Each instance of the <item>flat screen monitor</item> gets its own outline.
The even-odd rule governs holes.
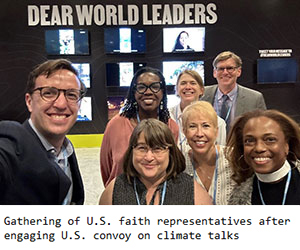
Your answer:
[[[89,39],[88,30],[60,29],[56,30],[45,30],[45,43],[46,51],[48,55],[89,55]]]
[[[129,28],[105,28],[104,31],[104,41],[105,49],[106,53],[145,53],[146,49],[146,39],[145,30],[141,29]]]
[[[163,53],[185,53],[190,52],[188,53],[199,52],[204,52],[205,48],[205,27],[182,27],[178,28],[163,28]]]
[[[193,70],[197,71],[200,75],[202,78],[204,83],[204,61],[164,61],[163,64],[163,74],[165,78],[167,86],[168,85],[176,85],[177,79],[180,73],[186,69]]]
[[[129,87],[135,72],[139,69],[146,66],[146,63],[125,62],[120,62],[118,63],[107,63],[106,66],[106,85],[110,87]]]
[[[72,63],[72,66],[77,70],[80,80],[85,84],[86,88],[90,88],[90,64],[88,63]]]
[[[257,62],[257,82],[260,83],[293,83],[297,82],[298,74],[298,68],[299,68],[297,59],[292,58],[268,58],[264,59],[258,59]]]
[[[108,114],[108,120],[109,120],[115,116],[115,115],[119,114],[120,110],[124,107],[125,101],[125,97],[121,96],[116,96],[118,97],[113,96],[115,97],[109,97],[107,98]]]
[[[79,112],[78,111],[77,121],[92,121],[92,101],[91,97],[85,97],[81,100],[81,104]]]

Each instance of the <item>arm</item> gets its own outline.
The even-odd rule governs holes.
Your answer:
[[[112,205],[112,200],[114,185],[115,183],[115,179],[113,179],[106,188],[103,192],[101,196],[99,201],[99,205]]]
[[[257,108],[259,109],[266,110],[267,109],[266,106],[264,98],[262,94],[260,93],[259,97],[257,101]]]
[[[212,201],[210,197],[206,191],[194,180],[194,204],[197,205],[212,205]]]

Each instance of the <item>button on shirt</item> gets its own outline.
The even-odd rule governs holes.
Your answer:
[[[71,182],[71,184],[68,192],[62,204],[63,205],[67,205],[71,204],[72,197],[73,191],[73,186],[72,175],[69,162],[68,161],[68,157],[69,157],[73,154],[74,150],[72,145],[68,139],[66,138],[63,143],[61,150],[58,154],[57,151],[44,137],[35,127],[31,119],[29,119],[29,123],[32,128],[35,132],[36,133],[45,149],[53,155],[55,161],[64,172],[69,178]]]

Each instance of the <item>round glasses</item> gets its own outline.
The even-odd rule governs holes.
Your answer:
[[[47,102],[53,102],[57,100],[59,96],[61,91],[63,92],[65,97],[67,101],[72,103],[76,103],[81,100],[84,96],[85,95],[85,91],[76,89],[60,89],[53,87],[38,87],[40,88],[35,88],[32,92],[32,93],[35,91],[40,91],[40,95],[43,100]]]
[[[137,83],[135,86],[136,91],[140,94],[144,94],[149,88],[153,93],[158,93],[161,89],[162,86],[160,85],[163,83],[159,82],[154,82],[149,85],[147,85],[143,83]]]
[[[150,148],[148,145],[144,144],[138,144],[132,148],[136,151],[136,153],[141,156],[142,156],[146,155],[149,150],[151,151],[154,156],[160,156],[168,150],[168,146],[162,147],[164,146],[155,146],[154,148]]]

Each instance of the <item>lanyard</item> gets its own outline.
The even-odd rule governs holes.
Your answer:
[[[291,178],[291,169],[288,174],[288,175],[285,187],[284,192],[282,203],[282,205],[285,205],[287,194],[288,191]],[[259,180],[257,179],[258,188],[261,201],[263,205],[266,205],[263,198],[260,186]]]
[[[214,177],[214,183],[213,198],[212,196],[213,200],[213,204],[215,205],[216,203],[216,197],[217,187],[218,171],[218,162],[219,154],[216,146],[215,145],[216,155],[215,170],[214,175],[215,179]],[[195,165],[194,160],[192,160],[192,164],[194,168],[194,175],[197,182],[200,183],[198,182],[202,183],[195,169]],[[203,187],[203,184],[202,185]]]
[[[159,205],[163,205],[165,197],[166,191],[167,181],[165,181],[163,185],[163,189],[161,197],[161,204]],[[136,183],[136,178],[134,178],[134,188],[136,199],[138,205],[142,205],[140,203],[140,201],[137,190]]]
[[[238,89],[234,95],[233,100],[232,99],[231,104],[227,112],[225,119],[224,119],[227,124],[227,120],[229,119],[229,116],[233,107],[234,104],[237,98],[238,93]],[[216,93],[215,98],[215,103],[217,104],[216,107],[216,112],[218,115],[218,116],[222,115],[220,113],[221,111],[219,109],[218,96]]]
[[[181,152],[184,153],[183,150],[182,145],[184,142],[185,140],[186,142],[186,137],[182,133],[181,131],[182,127],[180,123],[180,119],[178,115],[178,111],[180,104],[179,104],[176,106],[175,113],[176,122],[179,128],[179,143]]]

